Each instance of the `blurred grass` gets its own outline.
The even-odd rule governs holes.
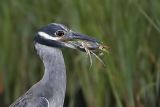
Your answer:
[[[43,66],[34,50],[32,41],[34,37],[34,35],[38,28],[49,23],[54,22],[63,23],[69,26],[74,30],[83,33],[94,36],[110,46],[111,48],[110,53],[102,57],[108,67],[104,67],[93,57],[94,62],[91,70],[89,70],[89,61],[84,53],[80,53],[76,51],[64,49],[63,51],[67,68],[68,83],[67,88],[67,95],[69,98],[69,107],[75,107],[77,100],[81,100],[79,95],[76,100],[78,90],[82,90],[87,107],[156,107],[160,106],[160,48],[159,50],[160,42],[160,0],[140,0],[142,1],[134,0],[88,0],[53,0],[55,1],[47,0],[0,0],[0,33],[1,31],[0,40],[0,73],[3,80],[3,84],[1,89],[4,89],[2,94],[6,105],[8,105],[25,91],[32,85],[41,78],[43,71]]]

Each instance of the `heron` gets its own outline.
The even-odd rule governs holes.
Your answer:
[[[89,50],[93,50],[98,48],[100,43],[98,40],[92,37],[72,31],[71,29],[62,24],[55,23],[51,23],[39,29],[35,36],[34,41],[34,46],[38,56],[39,56],[42,61],[44,65],[44,74],[41,80],[35,84],[25,93],[9,106],[10,107],[63,107],[65,95],[66,87],[66,70],[63,55],[61,49],[62,48],[70,48],[78,50],[85,52],[86,48],[82,45],[82,41],[83,42],[87,43],[87,49]]]

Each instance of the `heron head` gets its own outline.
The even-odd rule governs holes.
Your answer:
[[[66,47],[71,48],[83,51],[85,51],[85,47],[86,48],[93,50],[96,49],[100,47],[100,42],[94,38],[88,36],[83,34],[78,34],[80,33],[75,32],[65,26],[66,25],[61,24],[53,23],[51,24],[50,24],[41,28],[38,32],[36,36],[34,41],[47,46],[52,47],[59,47],[57,48]]]

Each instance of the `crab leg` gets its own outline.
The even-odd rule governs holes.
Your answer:
[[[82,46],[83,46],[86,52],[89,57],[90,61],[90,68],[88,69],[91,69],[93,61],[92,63],[92,60],[90,50],[88,49],[84,42],[82,42]]]
[[[103,45],[99,46],[99,48],[100,50],[105,52],[108,53],[110,52],[106,49],[109,49],[109,47],[105,45]]]
[[[90,51],[101,63],[105,66],[104,62],[92,51],[90,49]]]

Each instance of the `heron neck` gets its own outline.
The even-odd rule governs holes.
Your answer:
[[[35,46],[39,55],[42,60],[44,64],[45,69],[45,73],[44,73],[43,77],[40,82],[47,88],[45,91],[49,91],[48,93],[51,95],[46,95],[50,101],[51,99],[51,103],[54,103],[55,106],[52,107],[60,107],[64,106],[62,105],[64,101],[66,86],[66,74],[65,65],[63,57],[63,55],[60,49],[46,46],[45,45],[37,44]],[[56,106],[55,104],[56,101]]]

